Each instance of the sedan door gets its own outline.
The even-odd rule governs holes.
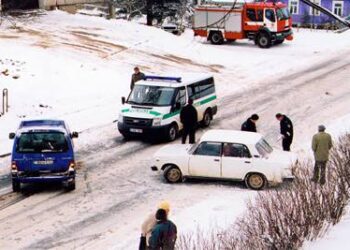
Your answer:
[[[191,176],[204,177],[212,177],[214,178],[221,177],[221,153],[222,143],[216,142],[201,142],[198,146],[194,151],[190,157],[189,164],[189,172]]]
[[[245,145],[241,144],[233,143],[226,143],[223,145],[222,168],[222,178],[239,179],[244,179],[246,173],[251,169],[252,165],[252,158],[250,153],[248,149]]]

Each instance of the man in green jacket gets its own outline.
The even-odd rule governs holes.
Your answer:
[[[332,147],[332,140],[331,135],[325,132],[326,129],[324,125],[319,125],[318,130],[319,132],[313,136],[312,143],[312,149],[314,153],[315,161],[314,174],[313,179],[317,184],[318,182],[322,185],[325,184],[326,170],[326,165],[329,158],[329,151]]]

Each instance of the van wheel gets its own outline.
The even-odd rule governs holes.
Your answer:
[[[74,180],[68,183],[66,189],[68,191],[72,191],[76,189],[75,180],[74,178]]]
[[[21,183],[17,181],[12,180],[14,181],[12,181],[12,186],[13,192],[20,192],[21,188]]]
[[[208,127],[210,124],[212,119],[211,114],[211,113],[208,109],[206,112],[205,110],[205,114],[204,112],[202,123],[201,121],[203,127]]]
[[[260,48],[269,48],[271,45],[271,37],[265,32],[263,32],[259,34],[257,38],[257,43]]]
[[[171,165],[170,165],[166,167],[164,173],[164,177],[168,183],[176,183],[181,182],[182,178],[182,174],[180,169],[178,167]]]
[[[221,32],[222,31],[214,31],[216,32],[211,32],[209,38],[209,39],[212,44],[219,45],[223,44],[224,40],[223,36]]]
[[[176,123],[173,123],[173,125],[172,123],[168,129],[167,136],[168,141],[173,141],[177,138],[178,132],[178,127]]]
[[[267,183],[265,176],[261,174],[255,173],[251,173],[253,174],[248,174],[245,179],[246,186],[251,189],[256,190],[261,190],[265,188]]]

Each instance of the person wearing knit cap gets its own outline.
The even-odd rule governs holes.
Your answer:
[[[166,210],[162,209],[158,209],[156,213],[157,224],[155,226],[152,231],[151,236],[149,239],[149,249],[152,250],[174,250],[177,237],[177,228],[175,224],[167,218],[167,214]]]
[[[147,249],[147,242],[148,242],[151,235],[152,230],[155,226],[157,223],[157,221],[155,213],[150,213],[142,224],[141,229],[141,234],[139,250],[143,250]],[[158,209],[162,209],[167,212],[167,217],[170,211],[170,206],[169,202],[164,200],[158,204]]]
[[[322,185],[325,184],[326,178],[326,166],[329,159],[329,152],[332,147],[332,140],[331,135],[325,132],[326,128],[324,125],[319,125],[318,128],[318,133],[315,134],[312,139],[312,149],[314,153],[315,162],[313,178],[312,179],[314,182],[319,183]]]
[[[251,115],[242,125],[241,128],[242,131],[253,132],[257,132],[256,125],[257,120],[258,122],[259,116],[256,114]]]

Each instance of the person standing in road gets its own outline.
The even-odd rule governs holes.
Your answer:
[[[159,209],[156,214],[157,223],[153,229],[149,241],[149,249],[152,250],[174,250],[175,248],[175,244],[177,237],[177,227],[172,221],[168,220],[166,211],[163,209]]]
[[[256,114],[252,114],[254,115],[250,115],[252,116],[250,117],[242,124],[241,129],[242,131],[253,132],[257,132],[256,125],[257,120],[258,122],[259,116]]]
[[[180,120],[183,125],[182,144],[185,144],[186,142],[187,135],[189,135],[189,143],[194,145],[195,141],[195,133],[196,127],[198,123],[198,116],[196,108],[193,105],[193,100],[189,98],[188,103],[185,107],[183,107],[180,113]]]
[[[286,115],[279,113],[276,114],[276,119],[280,121],[280,131],[282,138],[282,146],[284,151],[290,151],[290,147],[292,143],[293,139],[293,125],[291,121]]]
[[[153,229],[156,225],[157,224],[157,220],[155,214],[156,213],[151,213],[145,220],[142,225],[141,228],[141,237],[140,241],[139,250],[144,250],[148,249],[148,247],[147,242],[148,242],[151,235],[151,233]],[[170,206],[169,202],[165,201],[163,201],[158,205],[158,209],[162,209],[166,211],[167,217],[169,214],[170,210]]]
[[[132,74],[131,82],[130,87],[131,91],[133,89],[136,82],[145,78],[145,74],[140,71],[139,67],[135,67],[134,70],[134,74]]]
[[[318,133],[315,134],[312,139],[312,149],[314,153],[315,163],[314,170],[314,174],[312,180],[317,183],[319,182],[321,185],[325,184],[326,172],[326,165],[328,161],[329,157],[329,152],[332,147],[332,140],[331,135],[325,132],[326,129],[324,125],[319,125],[318,128]]]

